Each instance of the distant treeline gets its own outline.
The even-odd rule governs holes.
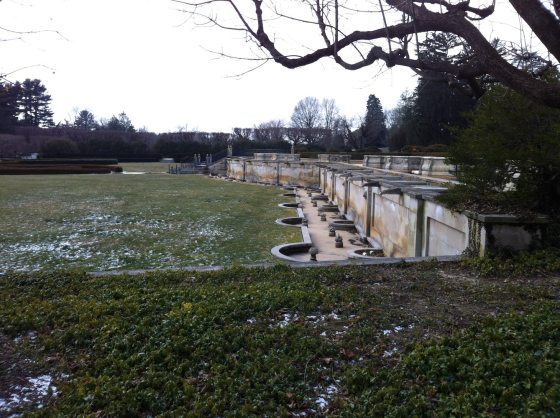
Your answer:
[[[0,158],[14,158],[39,152],[41,158],[116,158],[120,161],[156,161],[164,157],[173,158],[177,161],[189,161],[196,153],[204,157],[208,154],[225,154],[229,144],[237,150],[244,149],[275,149],[289,152],[291,145],[287,140],[256,140],[233,133],[213,132],[181,132],[157,134],[148,132],[129,132],[104,130],[90,130],[68,127],[41,128],[37,127],[18,127],[10,134],[0,134]],[[243,129],[244,134],[251,133],[252,129]]]

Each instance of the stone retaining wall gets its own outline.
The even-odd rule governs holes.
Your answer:
[[[383,248],[386,257],[419,257],[461,254],[466,251],[482,256],[499,247],[526,248],[536,239],[540,238],[544,219],[538,219],[529,224],[509,215],[480,215],[467,212],[463,213],[452,211],[436,201],[435,197],[446,188],[439,186],[433,186],[426,183],[401,178],[397,175],[393,176],[360,173],[356,175],[346,172],[338,172],[327,167],[321,170],[321,184],[326,184],[326,193],[348,219],[352,220],[362,236],[369,240],[373,247]]]
[[[499,247],[526,248],[540,238],[542,226],[546,220],[538,219],[531,223],[521,222],[511,215],[480,215],[467,212],[460,213],[448,209],[436,201],[435,197],[446,189],[439,184],[433,184],[416,177],[378,171],[342,164],[327,164],[309,161],[267,161],[242,158],[228,158],[227,163],[227,173],[229,177],[242,181],[316,188],[320,188],[330,201],[337,205],[340,212],[353,221],[359,233],[374,247],[383,249],[386,257],[420,257],[457,255],[468,252],[482,256]],[[401,157],[389,160],[391,164],[399,168],[419,167],[423,170],[442,170],[444,159],[435,157]],[[369,165],[380,164],[379,156],[365,156]]]
[[[417,174],[427,176],[452,177],[456,171],[456,167],[445,162],[445,157],[413,156],[366,155],[362,164],[366,167],[390,170],[401,172]]]
[[[243,158],[229,158],[227,161],[227,175],[232,178],[242,181],[272,184],[277,185],[297,185],[303,187],[319,187],[319,169],[314,162],[292,161],[280,161],[270,160],[266,161]]]

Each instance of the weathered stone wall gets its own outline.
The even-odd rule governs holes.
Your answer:
[[[512,216],[504,215],[481,215],[455,212],[446,208],[433,198],[445,188],[384,175],[366,175],[360,174],[356,177],[349,176],[348,173],[323,168],[321,175],[325,182],[327,194],[333,202],[337,204],[341,213],[354,222],[359,233],[373,244],[382,248],[387,257],[410,257],[456,255],[469,251],[482,256],[499,247],[506,246],[516,249],[526,248],[542,235],[540,227],[542,220],[535,220],[531,226],[521,223]]]
[[[269,161],[300,161],[300,154],[278,153],[255,153],[253,158],[254,160]]]
[[[244,160],[240,159],[227,159],[226,164],[226,172],[228,177],[234,178],[238,180],[245,180],[244,169]]]
[[[341,210],[344,211],[345,204],[346,200],[346,184],[347,178],[339,174],[334,176],[334,199],[331,200],[336,203]]]
[[[273,162],[257,161],[253,160],[245,161],[245,181],[255,183],[259,182],[271,184],[278,184],[278,171],[277,169],[278,163]]]
[[[389,194],[383,195],[382,193],[390,188],[381,186],[374,191],[375,205],[373,211],[374,215],[371,230],[371,234],[375,241],[379,242],[386,256],[395,257],[416,256],[416,242],[418,201],[410,196],[405,194]]]
[[[311,162],[295,161],[269,161],[238,158],[228,158],[227,163],[227,176],[243,181],[320,188],[348,219],[353,221],[359,233],[373,245],[381,248],[387,257],[411,257],[457,255],[466,251],[483,256],[498,246],[508,246],[517,249],[525,248],[540,237],[540,227],[542,220],[537,220],[531,225],[522,224],[512,216],[497,215],[489,216],[455,212],[446,208],[433,198],[445,189],[407,176],[372,170],[368,171],[336,164],[332,167]],[[395,160],[391,162],[403,167],[404,160]],[[419,160],[409,160],[405,163],[424,164]],[[435,161],[438,165],[441,160],[432,160],[432,166]]]
[[[353,221],[359,233],[363,236],[369,235],[367,228],[367,215],[368,203],[367,188],[362,187],[363,182],[360,180],[349,179],[347,190],[348,194],[346,204],[347,205],[345,214],[348,219]]]
[[[425,231],[422,244],[424,249],[423,254],[427,256],[433,256],[443,254],[449,255],[460,254],[468,247],[469,226],[468,217],[463,214],[451,211],[435,201],[425,201],[423,227]]]
[[[351,159],[351,158],[350,154],[320,154],[319,153],[318,158],[320,162],[340,162],[349,163]]]
[[[304,187],[319,187],[319,169],[314,163],[295,161],[268,161],[248,159],[232,158],[227,159],[227,175],[232,178],[242,181],[264,183],[282,185],[298,185]]]
[[[452,177],[455,170],[455,166],[450,165],[445,162],[445,157],[416,156],[364,155],[363,165],[366,167],[389,170],[407,173],[413,173],[427,176],[448,177]]]

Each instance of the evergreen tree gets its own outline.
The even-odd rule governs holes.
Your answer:
[[[475,102],[473,98],[461,92],[459,88],[449,88],[448,80],[440,73],[426,71],[422,73],[414,93],[413,129],[409,130],[410,138],[414,145],[451,144],[455,139],[449,128],[456,126],[464,127],[466,122],[464,114],[473,109]],[[462,61],[471,54],[469,50],[463,50],[460,39],[455,35],[441,32],[431,34],[420,46],[420,59],[429,62],[441,62],[456,63]]]
[[[441,80],[425,77],[421,77],[414,92],[413,126],[409,128],[411,142],[416,145],[447,144],[454,142],[455,138],[450,129],[455,126],[464,127],[466,123],[464,114],[474,108],[475,100],[455,90],[449,88],[447,84]]]
[[[397,107],[388,112],[389,119],[388,146],[393,151],[402,149],[406,145],[411,143],[410,139],[412,135],[411,131],[413,126],[412,122],[414,119],[414,103],[415,99],[414,95],[407,91],[406,91],[401,94]]]
[[[20,124],[25,126],[48,127],[54,124],[52,119],[53,113],[50,108],[51,97],[47,92],[46,87],[37,79],[27,79],[22,83],[17,82],[15,85],[18,89],[18,98],[17,102]]]
[[[87,130],[91,130],[97,128],[98,124],[93,113],[85,109],[80,111],[74,122],[74,127],[81,129]]]
[[[0,83],[0,132],[5,133],[12,132],[17,123],[18,106],[17,105],[18,93],[19,87],[10,83]]]
[[[450,88],[448,80],[440,73],[425,71],[422,72],[417,85],[412,94],[401,96],[401,100],[398,106],[394,111],[395,115],[391,128],[390,145],[392,149],[399,149],[406,145],[413,145],[452,144],[455,140],[451,127],[464,127],[466,123],[465,114],[473,109],[476,103],[475,99],[463,93],[463,85],[456,83],[456,88]],[[464,49],[458,37],[452,34],[440,33],[433,33],[420,46],[420,58],[426,62],[446,62],[451,64],[460,62],[470,56],[471,52]]]
[[[386,145],[386,133],[385,116],[380,101],[376,96],[372,94],[368,98],[366,108],[366,114],[362,131],[364,132],[365,139],[364,144],[366,147],[373,146],[381,147]]]
[[[117,116],[113,115],[105,127],[109,130],[119,131],[126,132],[135,132],[135,129],[130,119],[124,111]]]
[[[457,191],[466,191],[468,196],[476,201],[491,202],[536,210],[557,217],[560,198],[560,110],[537,104],[504,86],[496,85],[482,98],[476,109],[470,116],[470,125],[459,133],[459,140],[450,147],[449,162],[460,166],[459,178],[463,184]],[[559,80],[558,73],[549,75],[551,80]]]

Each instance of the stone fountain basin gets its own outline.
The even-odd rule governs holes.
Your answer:
[[[284,218],[280,218],[275,221],[275,223],[280,225],[287,226],[301,227],[302,225],[303,218],[299,217],[288,217]]]
[[[292,256],[301,255],[306,255],[309,251],[309,250],[313,245],[312,243],[302,242],[298,243],[293,243],[283,244],[272,248],[271,252],[275,257],[291,262],[307,262],[308,258],[304,260],[295,258]]]
[[[328,197],[325,195],[315,195],[317,196],[312,196],[311,198],[312,202],[313,200],[320,201],[328,201]]]
[[[295,208],[297,209],[299,204],[296,202],[292,202],[288,203],[280,203],[278,206],[282,208]]]
[[[320,206],[318,209],[319,212],[338,212],[339,210],[338,206],[336,205],[327,204]]]
[[[354,224],[353,221],[349,220],[334,220],[330,222],[329,223],[329,227],[333,227],[336,230],[340,230],[353,231],[356,229]]]
[[[384,256],[383,250],[380,248],[360,248],[347,251],[350,258],[364,258],[368,259],[383,258]]]

